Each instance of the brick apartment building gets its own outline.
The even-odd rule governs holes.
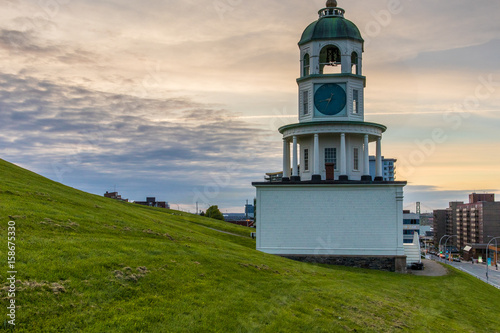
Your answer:
[[[130,200],[126,199],[122,199],[122,196],[117,193],[119,192],[109,192],[107,191],[104,195],[104,197],[121,201],[127,202]]]
[[[442,236],[447,235],[458,235],[447,242],[461,250],[467,245],[486,244],[493,237],[500,236],[500,202],[495,202],[495,194],[479,194],[473,193],[469,195],[469,203],[459,202],[450,202],[449,208],[442,210],[434,210],[434,243],[438,244]]]

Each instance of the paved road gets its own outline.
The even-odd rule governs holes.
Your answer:
[[[486,283],[486,264],[476,264],[478,263],[473,264],[470,262],[452,262],[446,261],[446,264],[449,264],[454,267],[461,270],[482,280]],[[500,289],[500,270],[498,270],[494,267],[489,267],[488,271],[489,277],[489,283],[494,286]],[[437,257],[433,256],[433,260],[440,261]],[[441,262],[445,262],[442,259]]]

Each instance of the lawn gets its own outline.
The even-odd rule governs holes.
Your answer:
[[[176,211],[144,207],[88,194],[62,185],[0,160],[0,277],[4,285],[0,296],[2,300],[2,327],[6,327],[8,298],[7,233],[9,220],[16,222],[16,331],[21,332],[397,332],[500,332],[500,291],[461,272],[451,269],[449,275],[442,277],[423,277],[351,268],[305,264],[257,252],[254,241],[249,236],[251,229]],[[240,235],[222,233],[213,229]]]

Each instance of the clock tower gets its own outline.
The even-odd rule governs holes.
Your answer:
[[[279,129],[284,138],[283,163],[283,179],[294,181],[304,180],[309,181],[335,180],[378,181],[382,180],[382,167],[381,144],[382,135],[387,128],[383,125],[364,122],[364,90],[367,80],[362,74],[362,59],[364,41],[359,30],[355,24],[345,18],[345,10],[338,7],[336,0],[328,0],[325,7],[318,12],[319,18],[305,29],[298,44],[300,49],[300,76],[297,80],[299,101],[298,114],[298,123],[285,126]],[[376,142],[377,149],[376,168],[376,176],[373,180],[369,171],[369,146],[370,142]],[[294,145],[291,153],[290,144]]]
[[[362,73],[362,54],[364,41],[357,27],[344,17],[345,12],[342,8],[338,8],[336,1],[329,1],[326,8],[319,11],[319,19],[308,26],[303,33],[299,42],[301,71],[300,76],[297,80],[299,87],[299,122],[322,121],[363,121],[364,117],[363,97],[366,80]]]
[[[319,10],[319,17],[304,30],[298,43],[300,51],[300,74],[298,80],[298,122],[281,127],[279,131],[283,136],[283,180],[253,183],[257,190],[256,205],[257,240],[256,245],[257,250],[301,261],[352,266],[402,272],[407,268],[403,242],[403,195],[404,181],[384,181],[382,175],[382,136],[386,129],[384,125],[365,121],[364,92],[366,81],[362,71],[363,39],[359,30],[354,23],[345,18],[345,10],[339,7],[336,0],[328,0],[325,8]],[[376,174],[372,179],[369,166],[370,142],[376,156]]]

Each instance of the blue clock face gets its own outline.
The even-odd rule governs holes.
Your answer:
[[[347,100],[345,91],[340,85],[332,83],[328,83],[330,84],[325,84],[319,87],[316,92],[314,98],[314,103],[317,110],[324,115],[327,115],[331,116],[336,115],[343,111],[346,105]]]

